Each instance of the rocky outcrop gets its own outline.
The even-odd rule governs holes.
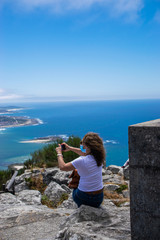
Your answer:
[[[112,205],[112,202],[106,201],[103,206],[97,209],[97,208],[90,207],[83,205],[64,220],[64,221],[60,226],[59,231],[55,239],[57,240],[60,239],[78,239],[91,240],[95,239],[99,240],[114,239],[121,239],[125,240],[130,239],[129,215],[129,210],[122,208],[118,208]]]
[[[127,186],[129,181],[125,181],[121,167],[115,174],[115,167],[103,169],[103,175],[105,198],[100,208],[95,208],[82,205],[79,209],[72,199],[72,190],[67,187],[69,179],[70,172],[66,173],[61,171],[57,168],[41,169],[37,171],[27,172],[16,178],[15,186],[16,194],[14,195],[7,193],[0,194],[0,239],[7,240],[13,239],[16,240],[60,240],[94,240],[92,239],[102,240],[106,239],[114,240],[118,239],[123,240],[130,240],[130,213],[128,196],[129,198],[129,190],[127,189],[123,190],[122,186]],[[40,179],[47,185],[43,197],[38,190],[26,190],[19,186],[28,186],[28,183],[32,177]],[[64,194],[68,195],[68,199],[64,200],[62,204],[55,208],[51,209],[41,203],[44,195],[48,197],[48,199],[55,203],[59,201]],[[122,187],[122,191],[118,192]]]
[[[63,193],[67,193],[66,192],[58,183],[54,182],[50,182],[50,183],[47,188],[44,192],[45,195],[52,201],[56,203],[58,203],[60,200]]]

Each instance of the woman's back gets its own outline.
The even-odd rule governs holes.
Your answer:
[[[78,188],[82,191],[87,191],[85,192],[91,191],[95,191],[103,188],[102,175],[102,166],[100,166],[98,167],[96,162],[93,156],[92,155],[88,155],[86,156],[82,156],[72,161],[73,166],[78,170],[78,174],[80,175],[80,180]]]

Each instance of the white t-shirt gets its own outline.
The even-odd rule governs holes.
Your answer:
[[[73,166],[77,169],[79,176],[80,174],[80,179],[78,189],[85,192],[94,191],[95,191],[99,190],[103,188],[102,173],[102,166],[99,166],[98,168],[96,161],[92,155],[89,155],[85,156],[81,156],[71,162]]]

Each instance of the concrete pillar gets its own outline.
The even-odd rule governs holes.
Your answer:
[[[129,156],[130,164],[129,162],[130,170],[130,198],[131,228],[131,232],[132,240],[160,240],[160,119],[151,121],[129,126]]]

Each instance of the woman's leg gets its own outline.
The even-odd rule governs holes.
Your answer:
[[[78,189],[74,189],[72,194],[73,198],[73,199],[76,203],[79,208],[82,205],[88,205],[94,207],[99,207],[103,201],[103,192],[99,194],[94,195],[90,195],[82,191],[81,191],[77,188]]]
[[[79,208],[82,204],[82,202],[80,198],[78,197],[77,192],[79,191],[77,187],[76,189],[73,190],[72,195],[74,201],[77,205]]]

